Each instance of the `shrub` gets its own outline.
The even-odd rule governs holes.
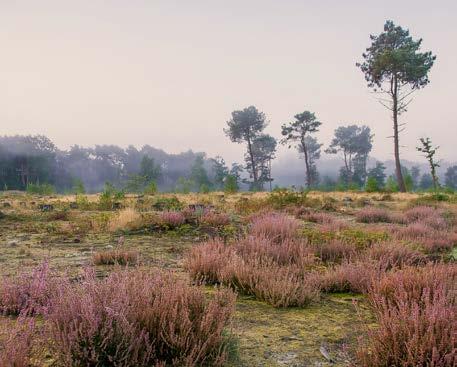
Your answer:
[[[290,217],[288,215],[281,213],[269,213],[267,214],[259,215],[252,220],[250,228],[250,233],[255,236],[260,237],[266,237],[278,242],[288,238],[295,238],[299,232],[301,225],[300,221]]]
[[[337,240],[331,240],[329,241],[316,244],[315,247],[316,251],[315,252],[316,256],[320,258],[322,261],[327,262],[337,263],[345,260],[349,260],[354,259],[357,255],[357,247],[353,244],[349,242],[344,242]]]
[[[270,194],[268,198],[268,202],[276,209],[280,209],[289,206],[294,206],[307,205],[311,201],[307,198],[308,192],[306,191],[295,191],[287,189],[275,189]]]
[[[8,330],[8,336],[5,341],[0,342],[0,365],[7,367],[24,367],[31,366],[31,361],[33,346],[33,338],[35,331],[35,322],[33,318],[21,316],[17,320],[14,326]]]
[[[254,295],[256,299],[265,301],[275,307],[303,307],[314,301],[318,300],[320,295],[319,290],[318,283],[312,275],[302,276],[300,269],[293,265],[285,266],[281,266],[273,261],[264,261],[257,259],[244,260],[239,257],[234,257],[221,271],[221,278],[225,284],[229,285],[242,293]]]
[[[25,272],[18,276],[13,278],[4,278],[0,280],[0,313],[4,315],[33,315],[42,312],[47,305],[51,296],[55,289],[56,283],[51,278],[49,267],[46,261],[29,273]]]
[[[111,218],[108,223],[108,230],[111,232],[115,232],[121,230],[132,230],[137,229],[143,225],[142,221],[142,217],[140,213],[131,208],[126,208],[116,213],[114,217]]]
[[[321,275],[320,286],[322,291],[331,293],[336,292],[366,293],[374,279],[379,278],[379,273],[373,265],[374,264],[358,262],[354,263],[346,262],[329,269]]]
[[[155,181],[152,181],[148,183],[144,189],[143,192],[145,195],[155,195],[158,191],[157,185]]]
[[[206,211],[208,212],[204,212],[200,218],[200,223],[212,227],[221,227],[230,224],[231,220],[229,215],[225,213],[217,213],[213,211]]]
[[[233,254],[233,249],[225,245],[221,240],[211,240],[193,247],[186,258],[185,263],[185,267],[193,279],[210,283],[215,283],[221,281],[220,276],[220,272],[230,260]]]
[[[152,206],[154,210],[163,211],[177,211],[183,209],[184,206],[175,195],[171,197],[162,197],[156,198]]]
[[[376,223],[381,222],[388,223],[392,222],[390,214],[387,210],[379,208],[366,208],[359,210],[356,214],[356,219],[358,222],[365,223]]]
[[[319,297],[319,289],[314,277],[310,273],[316,265],[315,259],[311,249],[304,243],[297,240],[287,239],[278,243],[266,237],[259,237],[250,235],[234,244],[225,245],[219,240],[213,240],[195,247],[190,252],[186,260],[186,267],[193,279],[211,282],[220,282],[246,294],[250,294],[271,304],[275,307],[304,306]]]
[[[159,222],[160,224],[168,229],[173,229],[178,227],[184,224],[186,221],[185,217],[182,212],[174,211],[165,211],[160,213],[160,217]]]
[[[387,270],[396,267],[402,267],[406,265],[417,265],[424,264],[426,260],[425,256],[417,250],[415,250],[404,244],[396,242],[381,242],[383,243],[374,244],[369,248],[367,254],[369,259],[374,260],[378,263],[380,268]]]
[[[37,184],[29,183],[26,188],[26,192],[30,194],[43,195],[51,195],[55,193],[55,187],[51,185],[46,183],[42,184],[36,183]]]
[[[369,330],[366,342],[361,343],[357,355],[360,365],[369,367],[394,366],[426,366],[449,367],[457,365],[457,316],[456,297],[453,289],[457,275],[457,269],[455,265],[449,266],[440,265],[436,266],[428,266],[422,269],[410,268],[388,275],[380,282],[373,284],[369,294],[369,300],[374,310],[378,328]]]
[[[147,273],[136,270],[113,273],[105,279],[97,281],[93,271],[87,271],[82,283],[76,284],[68,284],[60,288],[58,296],[54,298],[46,318],[49,332],[50,345],[58,363],[69,366],[94,365],[139,366],[163,366],[167,365],[182,366],[223,365],[226,355],[226,345],[223,332],[229,321],[234,309],[235,295],[229,290],[217,291],[211,300],[207,301],[204,292],[198,288],[188,286],[184,282],[164,273]]]
[[[134,265],[138,263],[139,259],[139,255],[137,251],[109,250],[111,251],[98,252],[93,255],[93,263],[96,265]]]
[[[335,222],[335,217],[332,215],[328,213],[324,212],[311,212],[309,213],[301,216],[302,219],[306,221],[315,223],[324,224],[331,224]]]

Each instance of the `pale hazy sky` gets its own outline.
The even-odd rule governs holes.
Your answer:
[[[437,59],[430,76],[431,84],[416,94],[408,112],[401,118],[408,124],[402,136],[402,156],[409,159],[420,159],[415,149],[418,137],[429,136],[441,146],[440,158],[457,161],[457,128],[455,111],[457,76],[457,0],[441,1],[283,0],[179,1],[97,0],[16,1],[0,0],[0,134],[47,134],[61,149],[72,145],[117,144],[123,146],[148,144],[172,152],[187,150],[205,151],[211,156],[221,154],[229,160],[241,159],[244,148],[228,141],[222,130],[232,111],[253,104],[266,113],[270,123],[268,132],[279,138],[281,124],[305,109],[314,111],[323,124],[317,136],[327,146],[335,128],[341,124],[362,123],[369,125],[375,134],[373,155],[382,159],[392,158],[391,123],[389,115],[368,90],[362,74],[355,66],[369,42],[369,33],[380,33],[386,18],[410,29],[413,36],[423,38],[423,50],[433,50]]]

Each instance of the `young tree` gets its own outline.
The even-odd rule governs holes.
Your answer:
[[[256,167],[258,180],[256,185],[254,181],[251,186],[251,189],[256,190],[263,190],[265,181],[270,183],[270,191],[271,189],[271,184],[272,180],[271,175],[271,162],[275,157],[276,148],[277,144],[276,139],[271,136],[267,134],[261,134],[253,141],[252,146],[253,154],[257,163]],[[249,157],[246,157],[247,165],[247,170],[253,171],[254,169],[251,165]]]
[[[446,170],[445,177],[445,182],[446,186],[453,189],[457,189],[457,165],[455,165],[450,167]]]
[[[341,172],[341,176],[346,180],[346,184],[350,185],[353,183],[354,175],[354,159],[363,167],[361,170],[365,171],[368,155],[372,148],[372,140],[373,136],[369,127],[365,126],[350,125],[348,126],[342,126],[336,129],[334,133],[334,137],[329,147],[325,151],[330,154],[336,154],[340,152],[343,154],[344,166]]]
[[[423,39],[413,40],[408,31],[388,20],[384,26],[384,32],[376,36],[370,34],[371,45],[363,55],[364,62],[356,64],[364,74],[369,87],[380,93],[387,95],[387,99],[381,97],[379,102],[392,112],[395,163],[397,180],[400,190],[405,193],[406,189],[401,170],[399,146],[399,115],[407,110],[407,106],[411,101],[410,97],[413,92],[424,87],[429,83],[428,74],[436,58],[431,52],[419,52]]]
[[[430,172],[433,182],[433,186],[436,191],[439,185],[438,178],[436,172],[436,168],[440,167],[439,163],[435,161],[434,157],[436,152],[439,147],[432,147],[431,139],[429,137],[425,138],[420,138],[421,146],[416,147],[417,151],[424,153],[425,158],[427,159],[430,167]]]
[[[385,184],[385,180],[386,176],[385,171],[386,167],[385,166],[382,162],[377,161],[375,167],[372,168],[368,170],[368,174],[367,174],[369,179],[372,178],[376,183],[376,187],[379,189],[383,188]]]
[[[317,132],[321,122],[317,120],[315,114],[309,111],[304,111],[304,112],[294,115],[295,121],[290,122],[282,125],[282,135],[285,137],[281,140],[281,144],[288,145],[289,149],[294,143],[298,150],[304,157],[306,169],[306,186],[309,188],[317,183],[313,180],[316,172],[315,166],[313,167],[315,160],[319,158],[320,154],[320,147],[321,145],[317,148],[317,140],[310,140],[310,134]],[[312,148],[309,144],[313,144]],[[318,149],[319,153],[317,154]]]
[[[224,187],[224,183],[229,173],[229,169],[226,165],[225,161],[222,157],[218,156],[214,157],[216,158],[211,158],[211,161],[214,174],[214,184],[217,189],[221,189]]]
[[[410,171],[412,180],[413,182],[413,189],[417,189],[419,184],[420,174],[420,168],[417,166],[412,166]]]
[[[253,180],[252,186],[256,189],[260,189],[259,174],[259,167],[258,157],[255,153],[254,144],[255,140],[260,136],[267,125],[265,114],[262,112],[258,111],[256,107],[251,106],[242,110],[232,111],[232,118],[227,123],[228,127],[224,131],[226,135],[230,138],[232,142],[241,143],[246,143],[247,149],[245,157],[247,164],[247,168]]]
[[[427,190],[433,187],[433,179],[431,175],[427,173],[426,173],[421,176],[421,178],[419,184],[420,189],[425,190]]]
[[[156,181],[160,178],[161,174],[161,169],[160,165],[156,165],[154,159],[146,155],[144,155],[141,161],[140,166],[140,170],[139,175],[144,178],[146,183],[153,181],[157,182]]]
[[[193,166],[191,168],[191,173],[190,178],[196,186],[197,190],[202,191],[207,191],[211,185],[207,172],[204,165],[204,158],[203,154],[199,154],[195,159]]]

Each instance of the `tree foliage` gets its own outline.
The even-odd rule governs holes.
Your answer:
[[[420,138],[420,146],[416,147],[417,151],[422,152],[427,160],[429,164],[430,168],[430,172],[433,182],[433,186],[435,190],[438,188],[439,184],[438,178],[436,173],[436,169],[441,165],[436,161],[434,157],[439,147],[433,147],[431,140],[428,136],[427,138]]]
[[[366,174],[366,163],[370,152],[372,148],[372,140],[373,136],[369,127],[367,126],[348,125],[339,127],[335,130],[334,135],[329,147],[326,150],[327,153],[332,154],[342,153],[344,164],[341,174],[345,183],[350,186],[355,182],[359,184],[364,182]],[[355,175],[357,171],[359,179],[357,181]]]
[[[398,116],[407,110],[407,107],[411,101],[410,97],[412,92],[426,86],[429,82],[428,74],[436,58],[431,52],[420,52],[422,39],[414,40],[408,30],[396,25],[388,19],[384,26],[384,31],[378,35],[370,35],[371,44],[363,55],[364,62],[356,64],[363,72],[369,88],[386,96],[387,99],[381,95],[380,102],[392,112],[394,136],[394,153],[396,165],[396,177],[401,191],[406,191],[401,169],[399,146],[399,127]]]
[[[309,111],[305,111],[295,115],[293,121],[282,125],[281,132],[284,137],[281,141],[282,144],[286,145],[290,148],[294,144],[297,149],[304,157],[306,169],[306,186],[309,188],[317,184],[317,170],[314,162],[320,157],[320,149],[321,145],[318,145],[317,140],[309,135],[316,132],[317,132],[321,124],[316,117],[315,114]]]

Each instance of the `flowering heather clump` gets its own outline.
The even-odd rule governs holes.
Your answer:
[[[425,252],[429,254],[437,253],[442,252],[447,252],[451,250],[456,246],[457,242],[457,234],[453,233],[447,234],[449,235],[443,234],[435,237],[422,239],[420,242],[420,245]]]
[[[400,227],[402,228],[395,229],[396,238],[401,239],[417,240],[418,239],[425,238],[430,235],[431,229],[422,223],[418,222],[415,222],[410,224],[405,227]]]
[[[365,367],[398,366],[423,366],[452,367],[457,366],[457,298],[453,291],[457,277],[457,267],[453,265],[435,265],[422,268],[410,268],[388,275],[379,282],[373,284],[369,293],[369,300],[374,310],[376,319],[379,327],[368,332],[368,337],[359,349],[357,355],[360,365]]]
[[[409,223],[410,223],[418,221],[432,217],[439,216],[441,215],[440,211],[430,206],[416,206],[414,207],[409,209],[404,212],[404,214]]]
[[[295,239],[287,239],[279,243],[274,242],[270,238],[253,236],[247,236],[234,245],[233,247],[238,255],[245,259],[266,259],[271,260],[280,265],[286,265],[295,264],[300,266],[305,270],[315,265],[315,257],[312,248],[310,248],[306,242]]]
[[[426,260],[425,256],[418,251],[411,248],[404,244],[397,242],[380,242],[382,243],[373,244],[367,251],[368,258],[377,262],[379,267],[386,270],[396,267],[402,267],[406,265],[417,265],[424,264]]]
[[[230,319],[234,309],[235,295],[229,290],[217,291],[209,302],[201,289],[189,286],[169,274],[161,273],[149,273],[136,270],[112,273],[107,279],[97,280],[93,271],[88,271],[80,284],[68,284],[60,288],[57,296],[53,298],[49,312],[46,317],[50,347],[59,364],[69,366],[160,366],[171,365],[180,366],[223,365],[226,356],[223,332]]]
[[[457,243],[457,235],[453,232],[434,229],[428,226],[421,221],[412,223],[405,227],[395,229],[394,232],[396,238],[402,240],[409,240],[415,242],[423,248],[426,253],[434,253],[451,250]]]
[[[17,319],[17,320],[14,326],[8,330],[8,336],[5,340],[0,341],[0,366],[5,367],[24,367],[31,366],[30,360],[33,347],[33,338],[35,331],[35,322],[33,318],[22,316]]]
[[[304,214],[301,218],[306,221],[315,223],[324,224],[329,224],[334,223],[336,219],[335,218],[334,216],[328,213],[324,212],[311,212],[307,214]]]
[[[215,283],[220,281],[220,272],[230,260],[233,254],[233,250],[231,247],[227,246],[220,240],[210,240],[210,241],[194,246],[191,250],[185,261],[185,266],[191,277],[196,280],[211,283]]]
[[[288,238],[292,238],[296,237],[301,227],[301,222],[283,213],[271,213],[267,214],[264,214],[253,219],[250,228],[250,234],[259,237],[266,237],[278,242]]]
[[[185,224],[186,220],[184,215],[180,212],[176,211],[165,211],[160,213],[160,217],[159,221],[161,225],[171,229],[173,229]]]
[[[200,219],[200,223],[212,227],[222,227],[231,223],[229,214],[223,213],[217,213],[213,211],[208,211],[203,214]]]
[[[373,280],[378,278],[380,274],[379,270],[372,264],[359,262],[353,263],[349,261],[328,270],[323,274],[321,275],[320,286],[322,291],[331,293],[336,292],[366,293],[368,290]]]
[[[17,277],[13,278],[4,278],[0,280],[0,313],[6,315],[17,315],[22,314],[27,315],[31,315],[42,312],[47,305],[56,285],[55,281],[51,280],[50,272],[48,263],[46,262],[34,269],[32,273],[24,273]]]
[[[329,240],[331,241],[319,243],[315,245],[315,255],[325,262],[336,263],[346,260],[354,259],[357,255],[358,251],[357,246],[353,243],[336,240]]]
[[[241,292],[254,295],[259,299],[264,300],[276,307],[303,306],[318,298],[319,292],[317,282],[311,280],[310,272],[316,267],[315,257],[311,248],[307,246],[306,242],[290,239],[277,243],[269,238],[250,235],[231,245],[224,245],[220,240],[213,240],[193,248],[187,257],[186,266],[193,279],[198,281],[202,279],[211,282],[221,282]]]
[[[356,213],[356,219],[358,222],[365,223],[376,223],[380,222],[389,223],[392,221],[391,215],[387,210],[379,208],[365,208],[363,209],[362,209]]]
[[[109,250],[111,251],[98,252],[93,255],[93,263],[96,265],[134,265],[138,263],[139,255],[137,251]]]
[[[254,259],[246,261],[236,256],[221,272],[221,278],[224,283],[229,285],[242,293],[254,295],[257,299],[265,301],[275,307],[303,307],[314,301],[318,300],[320,295],[318,283],[312,274],[304,275],[299,267],[295,265],[281,266],[272,261]]]

